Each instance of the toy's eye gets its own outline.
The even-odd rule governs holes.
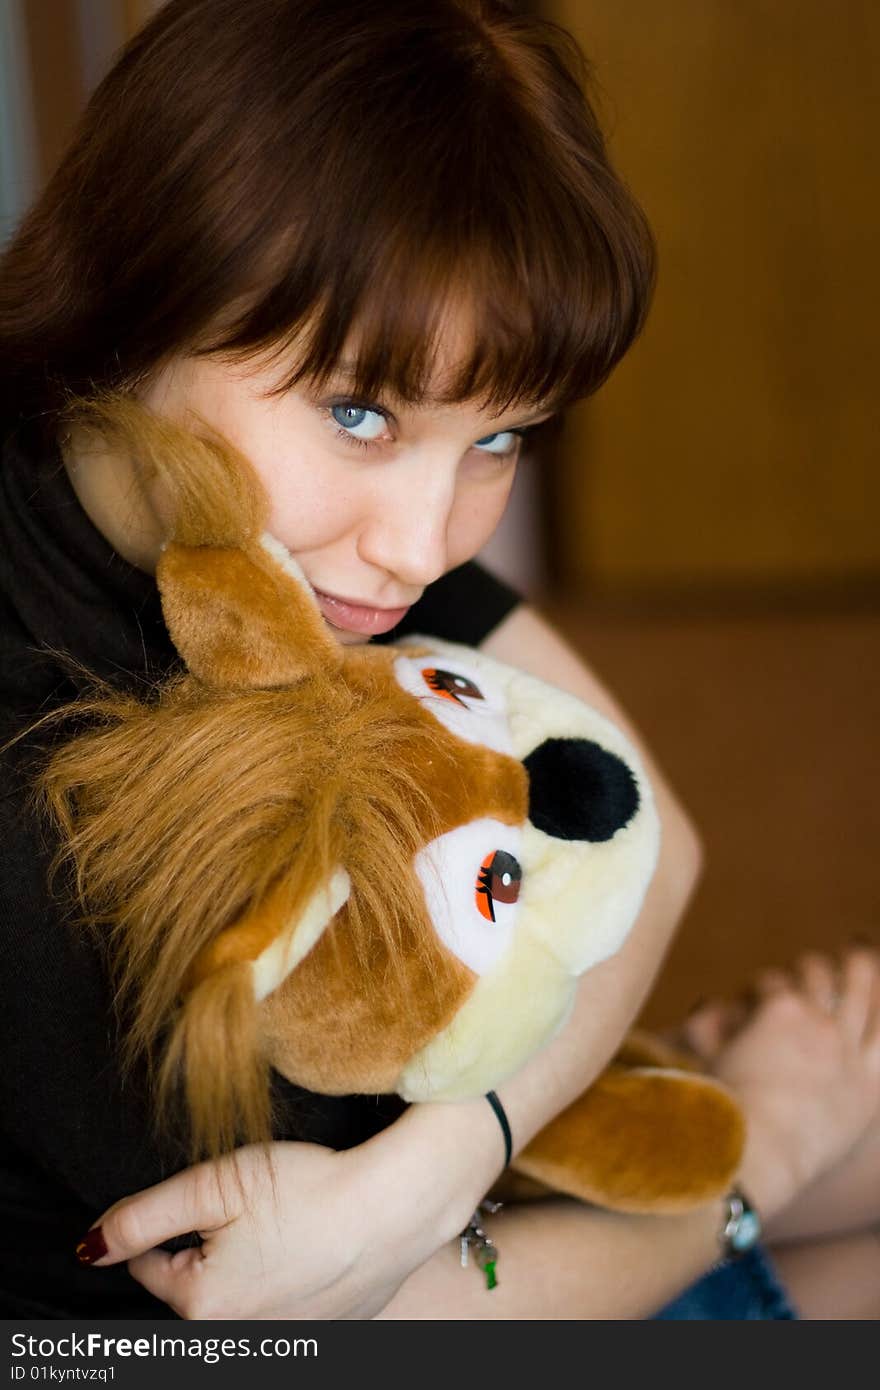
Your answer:
[[[484,696],[476,684],[465,676],[451,671],[438,668],[424,668],[421,673],[426,683],[432,691],[444,698],[454,701],[459,704],[463,703],[462,696],[470,699],[483,700]]]
[[[521,827],[507,825],[488,817],[458,827],[436,838],[416,854],[414,867],[423,887],[426,904],[436,935],[453,954],[479,976],[495,968],[509,950],[519,913],[522,849]]]
[[[454,668],[426,665],[428,660],[444,659],[439,652],[417,658],[400,655],[394,665],[396,678],[401,687],[415,697],[430,714],[451,733],[467,742],[487,747],[504,754],[512,754],[511,733],[507,718],[506,692],[493,678],[492,673],[480,667],[476,661],[471,666],[451,652],[447,658],[455,662]]]
[[[522,878],[522,871],[519,863],[514,856],[501,849],[490,854],[483,860],[476,884],[476,906],[481,915],[491,922],[496,922],[495,904],[514,904],[518,900]]]

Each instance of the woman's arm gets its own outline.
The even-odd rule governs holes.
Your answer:
[[[550,1200],[506,1209],[487,1221],[489,1233],[498,1246],[497,1286],[490,1291],[472,1261],[462,1270],[457,1242],[444,1248],[412,1276],[377,1317],[390,1320],[578,1320],[637,1319],[650,1317],[711,1266],[720,1254],[718,1238],[723,1224],[721,1201],[677,1217],[621,1216],[565,1200]]]

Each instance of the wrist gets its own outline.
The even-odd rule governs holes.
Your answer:
[[[504,1167],[504,1141],[499,1122],[484,1096],[461,1102],[426,1102],[412,1105],[399,1120],[371,1142],[377,1150],[377,1179],[387,1187],[382,1196],[399,1215],[404,1230],[414,1224],[430,1235],[435,1249],[457,1236]]]
[[[803,1183],[797,1172],[797,1164],[786,1154],[784,1144],[772,1133],[772,1128],[748,1119],[748,1125],[745,1149],[737,1180],[752,1199],[765,1225],[793,1200]]]

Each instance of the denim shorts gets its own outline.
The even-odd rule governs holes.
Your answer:
[[[661,1320],[790,1320],[798,1317],[783,1288],[766,1250],[757,1244],[744,1257],[719,1264],[664,1307],[655,1317]]]

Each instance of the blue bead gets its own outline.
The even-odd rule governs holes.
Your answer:
[[[738,1251],[746,1251],[757,1241],[761,1233],[761,1224],[756,1212],[746,1210],[741,1217],[736,1230],[731,1237],[731,1246]]]

